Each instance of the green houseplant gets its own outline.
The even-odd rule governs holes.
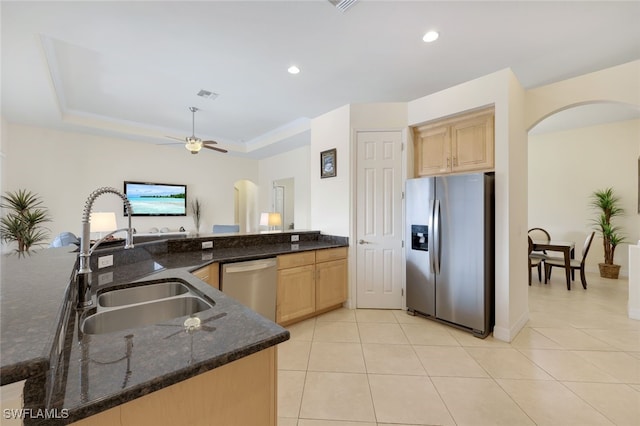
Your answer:
[[[618,278],[620,265],[614,264],[614,257],[616,246],[625,241],[620,228],[612,223],[614,218],[623,215],[624,211],[620,204],[620,199],[615,193],[612,187],[604,189],[597,190],[592,193],[591,206],[598,212],[598,216],[594,221],[594,226],[601,236],[603,240],[604,258],[604,263],[599,263],[600,273],[600,277],[611,278]]]
[[[15,241],[18,246],[17,251],[21,253],[29,250],[34,245],[42,245],[48,238],[48,230],[41,224],[51,221],[47,208],[43,207],[43,203],[39,196],[36,194],[24,189],[20,189],[14,192],[9,191],[1,197],[0,207],[9,211],[0,219],[0,236],[2,240],[7,243]]]

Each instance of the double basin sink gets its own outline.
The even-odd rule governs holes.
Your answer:
[[[144,282],[134,287],[123,288],[105,291],[98,295],[96,312],[86,317],[82,323],[82,331],[87,334],[103,334],[156,324],[184,316],[189,316],[212,308],[214,303],[207,300],[184,281],[179,279]]]

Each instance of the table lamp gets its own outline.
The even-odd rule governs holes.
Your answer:
[[[102,233],[115,231],[117,228],[116,216],[115,212],[92,212],[90,219],[90,232],[100,234],[98,239],[102,239]]]
[[[281,214],[277,212],[265,212],[261,214],[260,225],[267,226],[270,231],[273,230],[277,227],[282,225],[282,221]]]

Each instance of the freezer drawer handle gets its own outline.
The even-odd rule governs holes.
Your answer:
[[[366,241],[362,239],[361,239],[357,242],[361,245],[366,244],[373,244],[370,242]]]

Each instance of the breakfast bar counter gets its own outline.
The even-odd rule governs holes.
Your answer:
[[[290,338],[287,330],[261,316],[195,277],[190,272],[214,262],[220,263],[269,257],[292,252],[346,246],[346,239],[321,235],[317,232],[300,234],[300,241],[293,245],[271,237],[209,236],[141,243],[129,250],[118,248],[98,250],[91,259],[93,300],[106,289],[135,286],[143,282],[181,282],[213,306],[194,315],[166,320],[156,324],[105,333],[87,334],[81,327],[83,319],[95,312],[95,307],[75,309],[76,291],[72,284],[77,255],[70,247],[40,250],[24,256],[10,254],[2,257],[0,376],[3,385],[25,379],[24,408],[53,410],[54,418],[25,418],[25,424],[67,424],[99,413],[272,347]],[[97,256],[114,254],[114,267],[97,269]],[[213,241],[213,249],[202,250],[202,241]],[[196,317],[196,325],[189,319]]]

